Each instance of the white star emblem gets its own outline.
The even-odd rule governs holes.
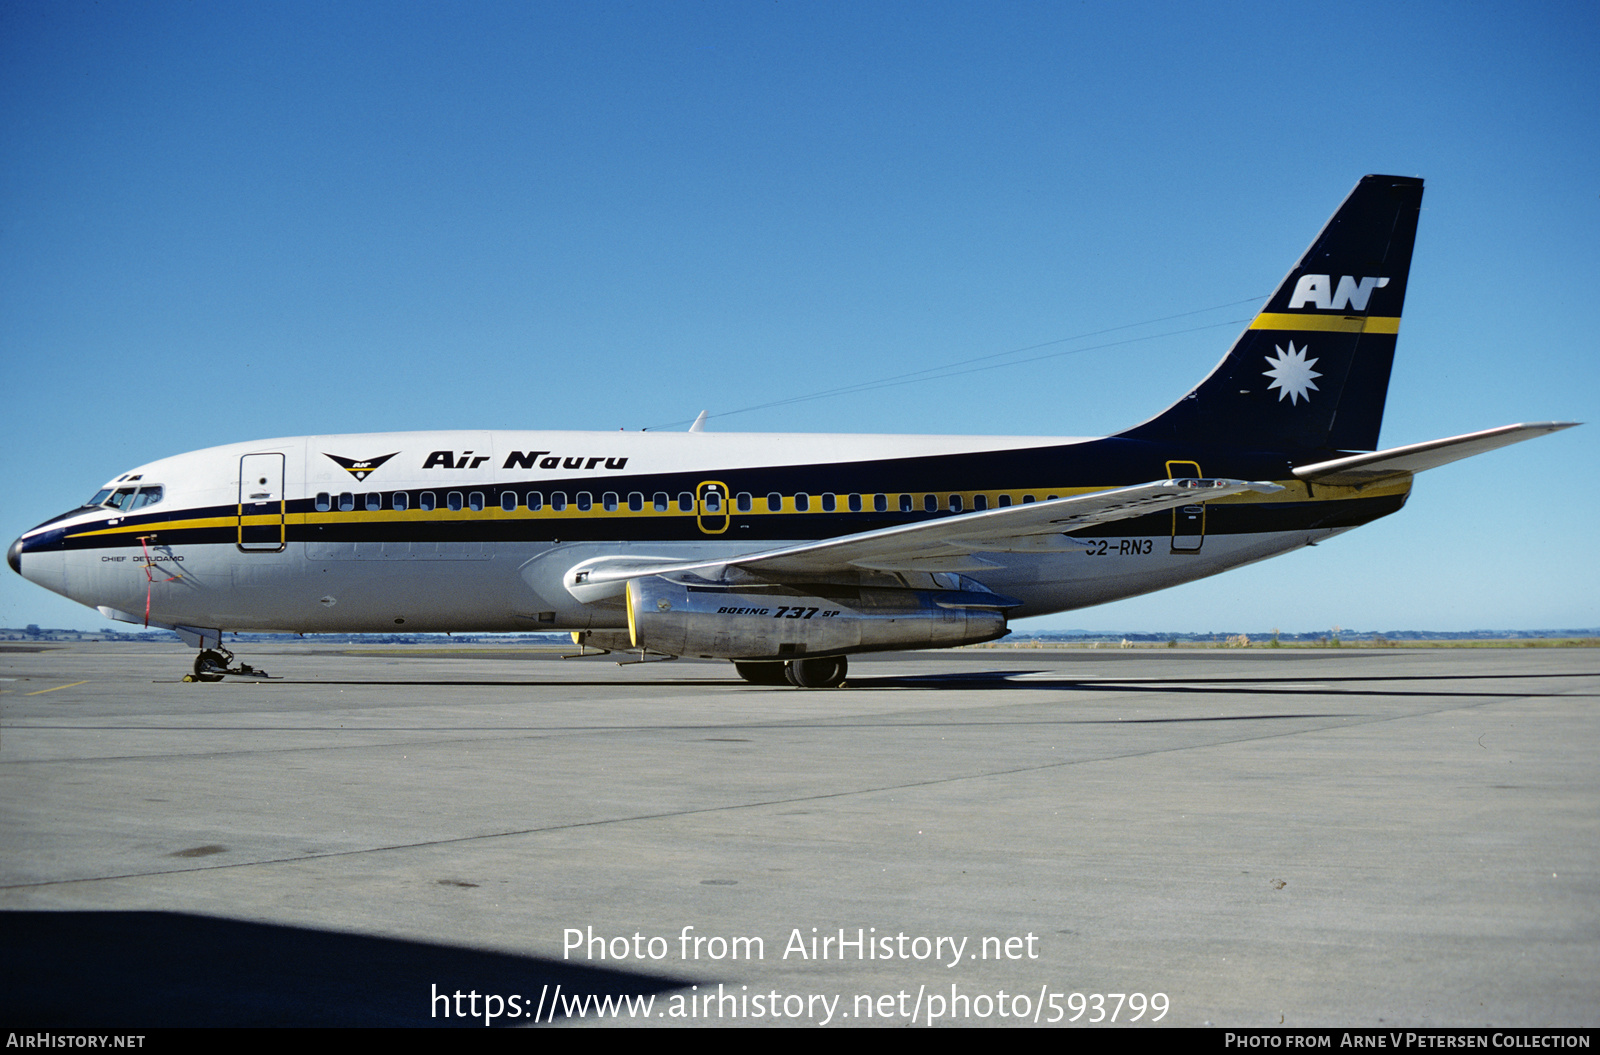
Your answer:
[[[1263,357],[1272,368],[1262,373],[1274,379],[1267,389],[1279,388],[1279,402],[1287,396],[1293,406],[1302,398],[1310,400],[1309,392],[1318,388],[1313,379],[1323,375],[1311,368],[1318,360],[1304,358],[1309,347],[1303,346],[1297,351],[1291,340],[1287,353],[1281,346],[1275,346],[1278,358]]]

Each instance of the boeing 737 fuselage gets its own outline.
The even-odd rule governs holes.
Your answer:
[[[572,631],[583,644],[644,654],[730,658],[747,681],[816,687],[842,684],[848,653],[955,646],[1003,637],[1009,620],[1094,605],[1183,583],[1308,545],[1399,510],[1417,471],[1568,426],[1569,422],[1518,425],[1376,452],[1423,187],[1416,178],[1365,176],[1220,364],[1187,396],[1145,424],[1106,438],[480,431],[313,436],[233,444],[154,461],[116,477],[81,507],[29,530],[8,549],[10,567],[32,581],[120,620],[173,629],[201,650],[194,673],[207,681],[228,671],[223,631],[352,632]]]

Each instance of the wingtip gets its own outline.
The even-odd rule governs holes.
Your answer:
[[[1506,427],[1511,429],[1528,430],[1535,430],[1547,432],[1559,431],[1578,426],[1585,423],[1574,421],[1547,421],[1543,422],[1528,422],[1520,423]]]

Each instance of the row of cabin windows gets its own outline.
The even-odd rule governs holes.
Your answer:
[[[917,495],[858,494],[838,495],[828,492],[816,497],[821,512],[837,512],[842,507],[850,512],[888,512],[892,498],[896,498],[899,513],[916,512]],[[319,511],[353,511],[360,508],[371,512],[385,509],[384,492],[330,494],[323,491],[315,496],[315,508]],[[696,512],[695,494],[683,491],[675,500],[665,492],[656,492],[649,501],[654,512],[670,512],[675,504],[678,513]],[[643,492],[628,493],[625,502],[614,492],[605,492],[598,501],[599,509],[615,513],[625,505],[629,512],[644,512],[647,501]],[[960,493],[942,496],[932,493],[920,495],[923,512],[962,512],[968,510]],[[485,492],[447,492],[443,508],[453,511],[481,511],[486,508]],[[514,513],[524,501],[517,492],[503,491],[498,498],[501,510]],[[737,513],[754,512],[756,499],[746,491],[735,496],[732,503]],[[410,508],[410,495],[406,492],[392,492],[388,508],[399,512]],[[705,496],[704,514],[722,514],[722,496],[712,491]],[[539,511],[547,507],[543,492],[527,492],[524,505],[530,511]],[[572,505],[580,512],[592,511],[596,504],[590,492],[578,492]],[[416,508],[425,512],[438,508],[435,492],[421,492],[417,497]],[[548,508],[559,513],[568,509],[568,497],[563,491],[548,495]],[[777,492],[765,496],[765,512],[783,512],[785,497]],[[793,495],[794,509],[799,512],[811,512],[812,496],[806,492]],[[972,512],[989,509],[988,495],[979,494],[973,497]],[[1000,494],[997,500],[997,509],[1013,505],[1011,494]],[[1037,501],[1034,494],[1023,494],[1023,505]],[[1059,497],[1051,493],[1047,499]]]

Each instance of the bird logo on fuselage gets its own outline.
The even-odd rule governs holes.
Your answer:
[[[360,460],[346,458],[324,452],[326,456],[337,463],[354,477],[356,481],[363,481],[369,475],[398,453],[397,452],[373,458]]]

